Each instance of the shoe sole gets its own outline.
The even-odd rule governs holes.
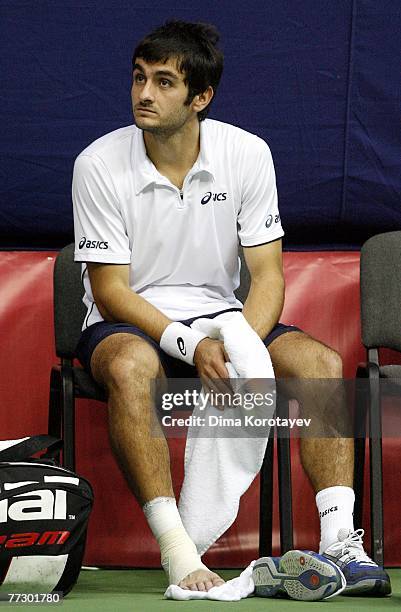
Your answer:
[[[280,561],[278,570],[271,557],[263,557],[255,562],[252,575],[255,586],[255,595],[262,597],[272,597],[287,596],[298,601],[317,601],[336,595],[343,590],[344,586],[340,571],[332,564],[304,551],[294,550],[284,554]]]

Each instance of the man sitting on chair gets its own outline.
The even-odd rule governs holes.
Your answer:
[[[148,427],[153,408],[149,381],[161,376],[185,378],[198,375],[203,379],[228,379],[223,342],[208,338],[187,326],[192,319],[238,309],[268,347],[277,377],[305,379],[342,378],[342,362],[338,353],[292,326],[279,323],[285,297],[281,247],[282,230],[278,208],[274,169],[269,147],[261,138],[231,125],[205,118],[222,74],[223,57],[216,45],[219,35],[211,25],[170,21],[141,40],[133,55],[132,105],[135,124],[110,132],[89,145],[76,159],[73,180],[73,196],[76,243],[75,260],[84,263],[85,304],[89,307],[77,351],[83,364],[108,394],[110,439],[116,458],[159,543],[169,581],[194,590],[208,590],[224,581],[204,566],[182,524],[175,502],[171,479],[168,446],[163,436],[152,436]],[[335,560],[347,577],[347,593],[385,594],[391,590],[388,575],[364,553],[360,531],[353,531],[353,439],[337,437],[332,439],[304,438],[301,442],[301,462],[314,488],[321,525],[320,552]],[[242,246],[251,278],[249,294],[243,306],[233,295],[239,284],[238,240]],[[176,339],[183,338],[186,349],[180,352]]]

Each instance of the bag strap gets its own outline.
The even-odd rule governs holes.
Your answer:
[[[56,450],[61,448],[62,444],[61,440],[45,434],[42,435],[32,436],[20,442],[0,451],[0,461],[22,461],[27,459],[38,452],[48,449],[48,453],[52,450]]]

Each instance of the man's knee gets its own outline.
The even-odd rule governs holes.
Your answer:
[[[319,377],[324,378],[341,378],[343,373],[343,368],[342,359],[340,355],[335,350],[321,344],[321,348],[319,352],[319,356],[317,364],[319,375]]]
[[[284,378],[342,378],[342,360],[340,355],[334,350],[317,340],[301,332],[293,332],[284,334],[273,341],[269,350],[277,376]]]
[[[150,379],[156,378],[162,374],[162,370],[159,358],[154,348],[145,340],[136,336],[122,339],[120,343],[110,342],[108,346],[104,346],[100,357],[97,362],[101,361],[102,365],[97,371],[101,370],[100,375],[101,380],[108,389],[124,388],[128,385],[131,386],[144,385],[148,386]],[[95,363],[94,366],[99,365]]]
[[[308,346],[302,355],[302,360],[299,365],[301,369],[307,372],[307,377],[318,378],[342,378],[342,358],[335,350],[315,340],[311,340]]]

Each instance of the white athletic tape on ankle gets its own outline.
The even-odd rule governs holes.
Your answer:
[[[208,569],[202,562],[200,557],[197,552],[195,544],[191,540],[183,527],[173,529],[163,535],[158,541],[160,546],[162,566],[168,576],[169,584],[177,584],[192,572],[201,569],[208,571]]]
[[[166,353],[191,365],[195,365],[193,359],[196,348],[200,341],[207,337],[204,333],[193,329],[179,322],[173,322],[166,328],[160,339],[160,346]]]
[[[157,540],[166,532],[178,527],[182,527],[182,523],[176,504],[175,498],[169,497],[158,497],[144,504],[143,511],[150,527]]]

